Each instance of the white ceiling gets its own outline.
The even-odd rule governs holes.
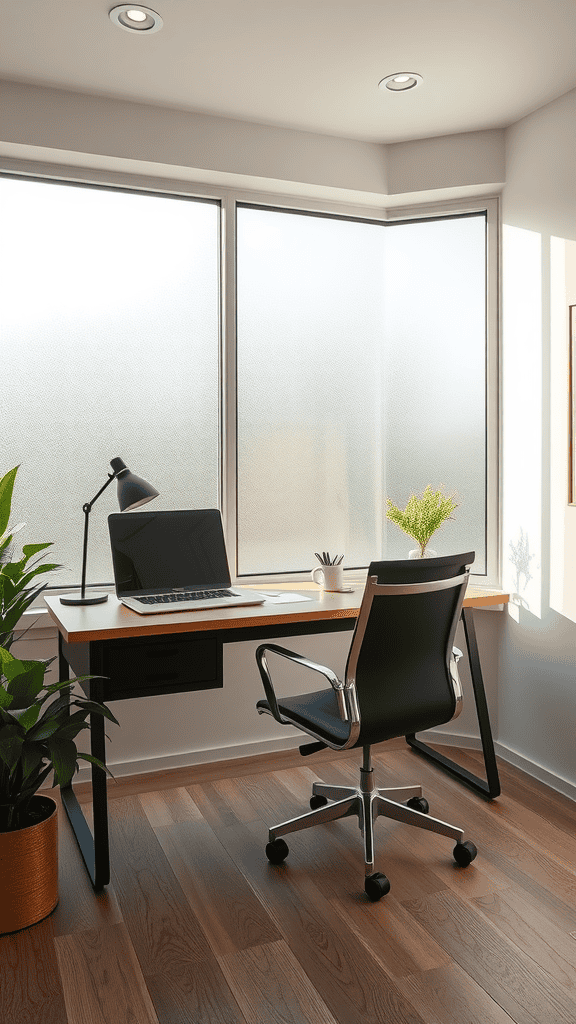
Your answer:
[[[269,0],[147,0],[164,19],[164,28],[151,36],[132,34],[117,28],[107,15],[115,0],[0,0],[0,77],[273,125],[375,142],[390,142],[506,126],[576,86],[576,0]],[[403,95],[377,89],[378,81],[386,75],[405,71],[420,73],[424,84]]]

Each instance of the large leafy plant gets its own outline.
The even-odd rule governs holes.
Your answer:
[[[45,563],[39,553],[51,546],[51,542],[36,544],[25,544],[22,548],[22,554],[14,560],[14,535],[25,525],[9,526],[13,489],[18,469],[18,465],[0,479],[0,646],[9,650],[13,642],[15,628],[24,613],[45,588],[47,584],[39,577],[59,567],[56,563]]]
[[[74,684],[84,682],[88,677],[62,681],[47,685],[44,680],[50,661],[20,661],[4,648],[0,647],[0,832],[13,831],[33,824],[36,820],[30,803],[50,772],[54,771],[53,786],[69,784],[78,768],[78,760],[82,759],[104,767],[98,759],[77,749],[76,738],[81,731],[89,727],[87,720],[90,713],[100,714],[118,725],[117,720],[105,705],[78,696],[73,693]]]
[[[78,751],[75,737],[88,726],[89,713],[99,714],[116,723],[115,718],[105,705],[79,697],[73,692],[74,684],[86,681],[88,677],[46,684],[45,677],[52,660],[21,661],[10,652],[16,628],[22,615],[46,587],[45,574],[60,566],[42,561],[40,554],[50,543],[23,545],[22,554],[14,558],[14,536],[22,526],[9,527],[13,489],[18,467],[14,467],[0,479],[0,832],[11,831],[33,824],[39,815],[31,801],[50,773],[54,772],[53,785],[68,785],[78,767],[78,760],[83,759],[104,767],[96,758]]]
[[[387,498],[387,517],[409,536],[416,541],[420,548],[420,556],[424,557],[427,544],[434,533],[447,519],[451,518],[453,512],[458,506],[453,497],[444,495],[440,489],[434,492],[429,484],[421,495],[412,494],[403,510]]]

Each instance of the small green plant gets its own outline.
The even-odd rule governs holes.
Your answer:
[[[391,499],[387,499],[387,518],[417,542],[420,548],[420,556],[424,557],[427,544],[434,533],[446,520],[452,517],[452,513],[459,506],[452,497],[444,495],[440,489],[434,492],[429,484],[420,496],[415,494],[411,495],[404,510],[396,506]]]

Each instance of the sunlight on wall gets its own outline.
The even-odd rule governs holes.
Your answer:
[[[576,563],[576,506],[568,506],[568,447],[569,398],[567,389],[569,362],[569,340],[568,305],[576,303],[576,242],[552,236],[550,257],[551,323],[551,439],[550,450],[551,472],[551,503],[550,606],[576,623],[576,585],[573,568]]]
[[[542,304],[541,237],[538,233],[504,224],[503,229],[503,352],[502,397],[503,419],[503,521],[502,526],[503,586],[511,592],[510,614],[517,618],[521,607],[540,617],[541,613],[542,420]]]

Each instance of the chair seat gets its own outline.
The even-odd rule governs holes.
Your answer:
[[[333,688],[322,690],[290,697],[284,697],[278,698],[278,707],[282,716],[289,719],[297,726],[308,732],[310,728],[313,733],[325,739],[339,744],[344,742],[349,734],[350,728],[349,723],[341,721],[336,694]],[[257,707],[271,714],[271,710],[267,700],[263,699],[257,702]]]

